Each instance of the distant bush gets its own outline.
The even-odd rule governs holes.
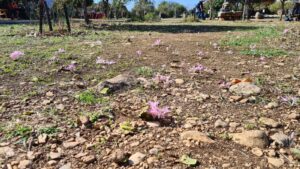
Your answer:
[[[276,13],[281,12],[281,4],[280,2],[276,2],[272,4],[267,8],[271,11],[269,12]],[[285,2],[285,10],[287,10],[293,8],[293,2],[288,1],[290,2]]]
[[[150,12],[152,13],[147,13],[144,18],[145,21],[150,22],[156,21],[160,21],[160,20],[159,16],[154,13]]]

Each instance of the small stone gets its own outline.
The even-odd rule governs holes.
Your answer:
[[[56,109],[60,110],[60,111],[64,110],[65,106],[62,104],[58,104],[60,105],[56,105]]]
[[[231,164],[229,163],[224,163],[226,164],[222,164],[222,168],[227,168],[231,166]]]
[[[296,113],[291,113],[293,114],[289,114],[288,117],[290,119],[295,120],[299,120],[300,118],[300,114]]]
[[[60,159],[62,155],[60,154],[62,153],[51,152],[50,151],[49,156],[51,160],[56,160]]]
[[[50,166],[53,166],[57,164],[57,161],[53,160],[51,160],[46,163]]]
[[[277,128],[281,126],[282,125],[278,122],[277,122],[274,120],[270,118],[261,117],[259,120],[259,122],[268,127]]]
[[[259,157],[263,156],[263,151],[259,148],[253,148],[251,151],[253,154]]]
[[[94,155],[88,155],[90,156],[85,156],[81,158],[82,161],[87,164],[94,162],[96,159]]]
[[[228,127],[228,123],[224,121],[223,121],[220,119],[219,119],[215,122],[214,127],[217,128],[224,128]]]
[[[259,130],[253,130],[249,131],[245,131],[242,133],[237,133],[231,134],[233,141],[239,144],[244,145],[250,147],[254,147],[263,148],[269,145],[269,142],[267,134],[263,131]]]
[[[284,165],[284,160],[282,159],[277,158],[273,158],[269,157],[268,159],[268,163],[274,166],[275,167],[279,168],[280,167]]]
[[[5,146],[7,147],[0,147],[0,156],[5,156],[3,157],[9,158],[13,157],[15,154],[14,150],[12,148]]]
[[[138,152],[134,154],[129,157],[129,164],[132,165],[136,165],[143,161],[146,156],[146,155],[139,152]]]
[[[54,96],[53,92],[50,91],[45,94],[47,95],[45,96],[50,97]]]
[[[276,151],[273,149],[272,149],[268,151],[268,156],[271,157],[275,157],[276,155]]]
[[[147,163],[150,164],[154,163],[156,160],[157,162],[157,158],[155,157],[150,157],[147,159]]]
[[[77,142],[64,142],[63,145],[64,148],[73,148],[79,145],[81,143]]]
[[[51,100],[43,100],[42,105],[47,105],[51,103]]]
[[[243,97],[241,96],[230,96],[229,99],[231,102],[236,102],[240,101]]]
[[[154,128],[161,126],[160,125],[160,123],[158,122],[148,122],[146,123],[149,127]]]
[[[38,143],[41,144],[45,144],[47,142],[48,136],[47,134],[40,134],[38,137]]]
[[[75,155],[75,158],[80,158],[88,155],[88,153],[84,152],[86,153],[80,152],[82,153],[77,153],[79,154]]]
[[[125,162],[123,161],[126,161],[128,157],[127,153],[126,153],[120,149],[118,149],[114,151],[111,156],[111,160],[114,162],[118,164],[123,163]]]
[[[30,167],[32,163],[30,160],[23,160],[19,162],[18,169],[25,169],[30,168]]]
[[[175,83],[179,85],[182,85],[184,82],[184,80],[182,79],[175,79]]]
[[[60,169],[71,169],[71,165],[72,167],[71,163],[68,163],[64,165],[59,168]]]
[[[180,139],[183,140],[187,140],[191,139],[191,140],[207,143],[215,143],[215,141],[210,138],[205,134],[198,131],[192,130],[190,131],[186,131],[180,134]]]
[[[242,82],[231,86],[229,89],[230,92],[233,93],[240,95],[247,96],[256,95],[260,93],[261,91],[261,89],[257,86],[251,83],[247,82]]]
[[[157,148],[153,148],[149,150],[149,154],[153,155],[157,155],[159,150]]]
[[[272,102],[268,103],[265,107],[267,109],[271,109],[276,108],[280,105],[276,102]]]
[[[85,116],[80,116],[79,119],[80,124],[82,125],[86,125],[90,123],[89,117]]]
[[[36,157],[33,151],[28,151],[27,154],[27,159],[32,160],[34,160]]]

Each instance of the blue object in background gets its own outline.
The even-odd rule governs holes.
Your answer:
[[[49,8],[52,8],[54,3],[54,0],[46,0],[47,4]]]

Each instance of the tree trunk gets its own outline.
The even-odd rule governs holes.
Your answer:
[[[109,6],[108,0],[103,0],[103,4],[104,12],[106,16],[106,18],[109,18],[109,8],[108,10]]]
[[[243,20],[248,19],[248,0],[245,0],[243,10]]]
[[[68,10],[66,4],[63,5],[66,21],[68,30],[68,32],[71,32],[71,27],[68,14]]]
[[[44,9],[44,0],[39,0],[39,31],[41,35],[43,32],[43,23]]]
[[[47,19],[49,27],[49,30],[52,31],[53,31],[53,29],[50,15],[49,10],[49,8],[46,1],[44,1],[44,5],[46,10]]]
[[[87,10],[87,1],[85,0],[83,0],[84,16],[85,22],[87,25],[90,23]]]
[[[285,0],[280,0],[281,4],[281,9],[282,11],[280,15],[280,20],[281,22],[283,18],[283,14],[285,13],[284,7],[285,9]]]
[[[214,0],[211,0],[210,9],[210,20],[214,19],[213,18],[213,16],[212,13],[213,15],[212,10],[213,2],[212,1]]]

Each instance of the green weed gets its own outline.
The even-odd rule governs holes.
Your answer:
[[[243,50],[242,49],[241,54],[245,55],[260,56],[271,57],[278,56],[282,56],[287,55],[287,52],[283,50],[279,49],[258,49],[254,50],[246,49],[247,50]]]
[[[59,132],[60,130],[55,126],[50,126],[52,127],[48,127],[40,128],[38,131],[40,132],[38,133],[45,134],[51,135]]]
[[[149,67],[141,67],[137,69],[136,72],[138,75],[145,77],[152,77],[153,75],[153,69]]]

